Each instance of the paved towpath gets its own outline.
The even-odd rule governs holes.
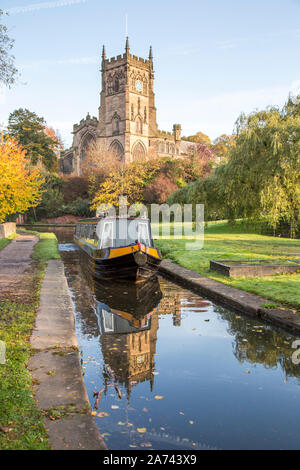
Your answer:
[[[75,450],[79,449],[94,450],[104,450],[106,447],[93,418],[83,378],[78,352],[77,338],[75,332],[73,307],[69,292],[63,264],[61,260],[49,260],[42,286],[40,298],[40,305],[37,313],[36,322],[31,338],[31,344],[37,351],[30,359],[28,366],[35,383],[34,391],[38,406],[45,412],[45,424],[52,450]]]
[[[11,243],[0,251],[0,295],[7,291],[12,291],[22,280],[25,272],[30,266],[33,261],[31,257],[34,245],[36,244],[39,239],[33,235],[19,235],[18,238],[14,239]]]
[[[31,344],[35,351],[28,363],[28,368],[34,381],[34,393],[37,405],[44,413],[44,420],[51,448],[55,450],[77,450],[81,449],[98,450],[104,450],[106,447],[93,418],[82,374],[75,331],[72,302],[69,292],[63,264],[61,260],[50,260],[47,265],[40,296],[40,305],[36,315],[35,325],[31,337]],[[21,235],[0,251],[0,297],[15,292],[20,293],[22,289],[22,281],[33,262],[32,255],[34,246],[40,238],[30,234]]]

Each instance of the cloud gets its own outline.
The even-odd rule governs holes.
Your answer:
[[[65,6],[70,6],[76,4],[80,4],[85,3],[89,0],[57,0],[59,1],[47,2],[31,4],[23,7],[22,6],[18,7],[8,8],[10,9],[6,10],[10,15],[21,13],[25,13],[33,11],[35,11],[47,8],[55,8]]]
[[[97,64],[99,61],[99,57],[95,56],[90,56],[86,57],[69,58],[63,59],[47,59],[28,62],[24,63],[20,65],[20,68],[25,69],[42,67],[42,68],[51,66],[64,65],[80,65]]]
[[[270,105],[278,106],[282,107],[286,102],[290,92],[300,91],[300,80],[294,80],[293,82],[280,85],[275,85],[259,88],[235,90],[222,93],[214,94],[210,96],[196,99],[192,101],[185,96],[167,105],[167,102],[159,103],[159,127],[166,130],[170,130],[172,126],[173,122],[181,122],[183,135],[192,135],[199,131],[206,133],[212,139],[224,133],[233,133],[235,123],[239,115],[243,112],[247,114],[253,111],[264,109]],[[171,121],[169,115],[174,116]]]
[[[217,41],[216,45],[218,49],[224,50],[229,49],[235,48],[236,44],[233,40],[225,40],[223,41]]]

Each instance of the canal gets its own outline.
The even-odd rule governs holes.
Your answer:
[[[79,254],[72,242],[73,231],[65,229],[56,232],[74,305],[76,330],[85,382],[97,425],[109,449],[153,449],[157,450],[218,449],[300,449],[300,364],[296,364],[293,343],[297,338],[290,333],[237,312],[231,311],[159,276],[156,280],[138,287],[127,284],[103,285],[88,278],[79,262]]]

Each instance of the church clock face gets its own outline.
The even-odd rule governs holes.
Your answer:
[[[136,89],[138,92],[142,92],[142,82],[139,80],[137,80],[136,83]]]

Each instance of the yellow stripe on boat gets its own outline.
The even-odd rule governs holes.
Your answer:
[[[133,245],[135,246],[131,246],[116,248],[111,248],[110,251],[108,258],[113,258],[139,251],[139,246],[137,245]],[[141,250],[142,251],[156,258],[160,259],[160,258],[156,249],[154,248],[146,247],[142,245]]]

